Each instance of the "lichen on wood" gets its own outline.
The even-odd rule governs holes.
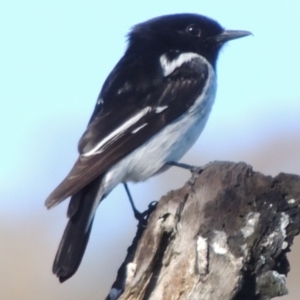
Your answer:
[[[290,268],[286,255],[290,250],[294,236],[300,232],[300,177],[282,173],[273,178],[252,170],[251,166],[244,163],[214,162],[206,167],[181,188],[175,191],[171,191],[160,199],[155,210],[150,216],[146,227],[139,226],[137,234],[107,298],[109,300],[160,300],[177,300],[198,299],[209,300],[270,299],[287,293],[285,280]]]

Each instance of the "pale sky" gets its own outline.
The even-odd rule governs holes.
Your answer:
[[[1,104],[0,117],[1,156],[0,184],[1,192],[0,215],[0,266],[7,266],[0,291],[12,299],[84,299],[102,299],[106,295],[133,236],[136,224],[122,187],[118,187],[100,206],[89,245],[80,268],[73,278],[61,286],[51,272],[51,265],[66,222],[65,214],[67,202],[48,212],[43,204],[46,197],[68,172],[77,156],[77,143],[87,124],[103,81],[122,55],[126,46],[126,35],[132,25],[160,15],[184,12],[199,13],[215,19],[227,29],[251,30],[253,36],[230,42],[221,52],[217,66],[218,72],[218,88],[216,101],[206,128],[197,143],[182,161],[200,165],[216,160],[245,161],[266,174],[275,175],[281,171],[300,174],[300,89],[298,72],[300,68],[300,1],[262,1],[256,0],[216,1],[172,1],[166,0],[122,1],[0,0],[0,80],[1,84],[0,93]],[[183,170],[173,170],[141,184],[131,185],[133,195],[138,206],[143,210],[150,201],[160,198],[166,191],[181,187],[188,176]],[[16,290],[15,281],[23,282]],[[298,290],[290,289],[296,296]],[[297,299],[291,296],[281,299]]]

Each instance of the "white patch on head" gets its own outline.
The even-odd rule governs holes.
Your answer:
[[[152,109],[149,107],[145,107],[145,108],[141,110],[141,111],[131,118],[124,123],[110,134],[103,139],[93,148],[89,151],[85,153],[82,154],[82,156],[89,156],[101,153],[101,147],[105,145],[108,142],[124,132],[125,131],[131,126],[135,124],[138,121]]]
[[[214,231],[214,236],[211,244],[213,249],[216,254],[224,255],[229,251],[227,243],[227,236],[225,232],[221,231]]]
[[[245,226],[241,229],[242,235],[243,233],[244,238],[247,238],[253,234],[255,230],[257,224],[259,220],[260,214],[261,213],[256,213],[250,212],[246,217],[246,222]]]
[[[165,77],[171,74],[175,69],[179,67],[183,64],[190,61],[194,58],[202,58],[200,55],[192,52],[187,52],[189,53],[183,53],[181,54],[176,58],[170,61],[165,54],[160,57],[160,61],[163,73],[163,74]]]
[[[144,123],[144,124],[133,130],[131,133],[133,133],[133,134],[137,132],[148,124],[149,123]]]
[[[156,113],[159,113],[163,111],[169,107],[167,106],[159,106],[161,107],[157,107],[155,110]]]

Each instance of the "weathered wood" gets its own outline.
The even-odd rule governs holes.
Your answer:
[[[274,178],[253,171],[251,167],[244,163],[215,162],[207,166],[201,173],[194,177],[180,189],[169,193],[161,198],[155,211],[151,214],[146,228],[140,227],[132,245],[128,250],[128,255],[107,298],[111,300],[154,300],[174,300],[201,299],[209,300],[270,299],[287,293],[285,282],[290,267],[285,253],[290,251],[294,236],[299,233],[300,223],[300,176],[281,173]]]

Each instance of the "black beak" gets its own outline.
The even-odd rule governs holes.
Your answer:
[[[220,34],[219,35],[215,37],[215,39],[218,43],[222,43],[222,44],[226,42],[231,40],[240,38],[245,37],[251,35],[252,35],[252,33],[248,31],[236,30],[226,30]]]

